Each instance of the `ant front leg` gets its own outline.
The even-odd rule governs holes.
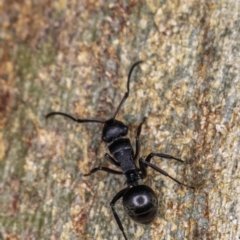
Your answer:
[[[135,162],[138,157],[140,150],[140,144],[139,137],[141,133],[142,126],[146,119],[146,117],[144,117],[143,121],[140,123],[137,129],[136,142],[136,148],[134,158]]]
[[[127,237],[126,237],[122,223],[114,207],[116,202],[121,198],[122,198],[124,194],[129,187],[127,187],[123,189],[118,192],[115,196],[110,203],[110,206],[112,210],[114,217],[117,223],[119,228],[122,232],[123,236],[124,236],[125,240],[127,240]]]

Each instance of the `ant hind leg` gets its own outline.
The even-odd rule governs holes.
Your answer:
[[[110,203],[110,207],[111,207],[114,217],[117,223],[120,230],[121,230],[125,240],[127,240],[127,237],[126,237],[122,223],[114,207],[116,202],[121,198],[122,198],[124,194],[129,187],[127,187],[123,189],[118,192],[114,197]]]

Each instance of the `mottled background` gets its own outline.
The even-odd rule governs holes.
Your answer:
[[[78,124],[60,116],[46,120],[45,115],[51,111],[64,111],[78,118],[108,119],[112,116],[126,89],[127,74],[132,64],[140,58],[144,63],[134,71],[131,83],[131,94],[118,115],[119,119],[129,125],[130,136],[133,142],[138,124],[147,116],[141,135],[141,156],[145,156],[152,151],[167,153],[183,159],[191,164],[182,164],[169,160],[153,159],[153,163],[181,181],[196,187],[195,191],[184,187],[150,169],[148,177],[144,182],[155,190],[159,199],[159,215],[150,226],[135,225],[122,210],[121,200],[116,206],[129,239],[155,240],[235,240],[240,239],[240,168],[239,164],[240,146],[240,102],[240,2],[235,0],[171,0],[125,1],[61,0],[57,1],[41,0],[0,0],[0,7],[0,210],[0,239],[62,239],[104,239],[123,240],[108,204],[117,192],[124,187],[125,178],[100,172],[88,177],[82,176],[92,168],[101,164],[110,166],[103,156],[107,149],[101,138],[101,123]]]

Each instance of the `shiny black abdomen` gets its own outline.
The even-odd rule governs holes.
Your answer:
[[[137,185],[139,186],[134,186],[128,189],[123,196],[123,206],[127,214],[135,221],[142,224],[150,224],[155,218],[157,214],[158,210],[158,202],[157,197],[153,190],[149,187],[145,185]]]

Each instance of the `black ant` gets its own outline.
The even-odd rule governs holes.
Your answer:
[[[105,158],[112,164],[121,169],[121,172],[107,167],[101,166],[95,167],[87,174],[84,176],[88,176],[100,170],[114,174],[124,174],[126,178],[126,187],[119,191],[114,197],[110,203],[111,208],[116,221],[125,239],[127,239],[123,226],[114,206],[117,201],[122,198],[122,202],[125,212],[135,221],[142,224],[148,224],[152,222],[156,216],[158,211],[158,200],[154,191],[148,185],[138,185],[138,181],[145,178],[147,175],[147,167],[151,167],[158,172],[170,178],[174,181],[186,187],[192,187],[182,183],[176,179],[172,177],[166,172],[149,162],[154,156],[167,159],[172,159],[182,163],[185,161],[167,154],[151,152],[145,159],[140,158],[138,162],[140,167],[135,166],[139,154],[140,148],[139,136],[140,136],[142,126],[146,118],[140,123],[137,129],[135,152],[134,152],[129,138],[124,138],[128,133],[128,127],[122,122],[115,119],[117,114],[129,95],[130,89],[129,87],[131,75],[135,67],[144,61],[138,61],[133,64],[128,74],[127,87],[127,91],[124,95],[112,118],[106,121],[89,119],[77,119],[65,113],[59,112],[51,112],[46,115],[46,118],[55,115],[60,115],[69,118],[74,121],[80,123],[91,122],[104,124],[102,132],[102,140],[109,144],[108,149],[112,156],[107,153],[105,154]]]

